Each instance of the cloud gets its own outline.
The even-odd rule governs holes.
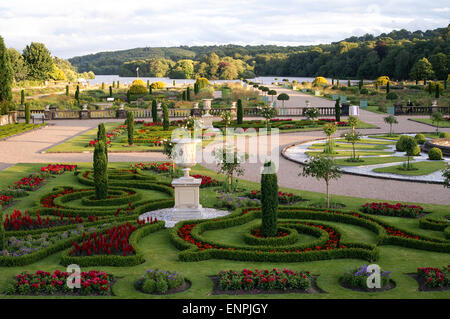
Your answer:
[[[98,52],[149,46],[167,46],[217,44],[265,44],[294,45],[328,43],[354,35],[358,36],[367,33],[389,32],[394,29],[423,30],[446,26],[448,22],[448,9],[446,1],[433,1],[433,5],[422,1],[386,0],[381,6],[378,1],[367,1],[345,0],[321,2],[301,0],[250,0],[246,1],[236,0],[219,1],[213,0],[176,0],[154,1],[130,0],[125,1],[109,0],[86,1],[24,0],[0,4],[0,33],[5,39],[7,45],[21,50],[32,41],[45,43],[54,55],[68,57]]]

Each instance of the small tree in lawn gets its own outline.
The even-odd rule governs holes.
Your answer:
[[[134,144],[134,113],[130,111],[128,112],[127,113],[127,123],[128,141],[128,145],[130,146]]]
[[[272,119],[277,114],[277,110],[271,107],[263,107],[265,108],[261,109],[260,114],[265,118],[266,122],[266,127],[268,131],[270,129],[269,125],[270,123],[270,119]]]
[[[433,112],[430,117],[432,122],[432,123],[436,125],[436,134],[440,133],[439,132],[439,124],[442,120],[443,122],[443,117],[442,113],[438,112]]]
[[[153,99],[152,102],[152,120],[154,123],[158,122],[157,107],[157,103],[155,99]]]
[[[169,140],[164,140],[163,143],[163,154],[165,154],[171,161],[171,173],[170,171],[171,176],[174,176],[175,169],[175,165],[172,152],[175,145],[176,144]]]
[[[262,226],[261,231],[263,236],[268,237],[275,237],[277,234],[277,219],[279,199],[278,198],[278,184],[276,171],[274,162],[269,161],[264,164],[263,171],[261,175],[261,193],[262,215]]]
[[[444,187],[450,188],[450,165],[447,165],[446,167],[442,169],[442,174],[444,178]]]
[[[348,118],[348,123],[351,127],[353,133],[354,132],[359,122],[359,121],[358,117],[351,115]]]
[[[388,116],[383,118],[385,123],[389,124],[390,126],[389,136],[392,136],[393,134],[393,130],[392,128],[393,124],[398,124],[398,122],[395,116],[391,115]]]
[[[303,168],[301,175],[314,177],[318,180],[324,179],[326,186],[327,208],[330,208],[330,204],[329,185],[331,180],[341,178],[342,172],[336,164],[334,160],[330,158],[322,156],[313,157]]]
[[[309,120],[313,121],[319,117],[320,115],[320,111],[316,108],[308,108],[305,113],[305,115]]]
[[[103,122],[98,125],[97,137],[97,141],[103,141],[105,145],[105,153],[107,157],[108,155],[108,151],[107,147],[108,147],[106,135],[106,130]]]
[[[105,145],[103,141],[98,141],[95,147],[94,152],[94,161],[93,165],[94,169],[94,180],[96,196],[97,199],[106,199],[108,196],[108,184],[107,163],[107,159],[105,151]]]
[[[240,99],[238,99],[237,104],[237,124],[241,125],[242,123],[243,125],[243,117],[244,113],[243,109],[242,100]]]
[[[163,103],[162,107],[163,117],[163,129],[164,131],[168,131],[170,126],[169,116],[169,112],[168,107],[166,103]]]
[[[25,99],[25,93],[23,89],[21,91],[21,100],[20,104],[23,105],[24,105]]]
[[[240,166],[243,161],[243,157],[239,155],[236,149],[230,146],[226,146],[222,148],[218,148],[215,152],[217,163],[219,169],[219,173],[224,173],[227,177],[226,184],[226,188],[228,192],[232,192],[233,176],[240,176],[244,174],[245,169]]]
[[[282,101],[282,105],[284,108],[284,101],[290,100],[288,99],[290,98],[288,94],[284,93],[282,93],[278,95],[277,100],[278,100]]]
[[[356,158],[356,154],[355,143],[357,143],[361,138],[361,134],[356,131],[353,131],[353,130],[349,132],[343,134],[342,137],[344,137],[346,141],[352,144],[353,154],[351,158],[347,161],[353,162],[360,161]]]
[[[273,104],[274,96],[277,95],[277,91],[273,90],[269,90],[267,94],[271,96],[272,97],[271,101]]]
[[[335,118],[336,122],[340,122],[341,111],[340,102],[340,98],[338,98],[335,103]]]
[[[332,136],[336,131],[337,130],[336,125],[335,125],[332,123],[326,123],[325,125],[324,123],[323,129],[324,133],[328,136],[328,145],[325,146],[324,153],[332,154],[333,152],[333,145]]]
[[[417,143],[415,139],[411,137],[409,137],[403,141],[403,146],[405,150],[407,157],[407,165],[406,169],[409,170],[411,169],[410,162],[410,157],[412,157],[416,155],[416,151]]]
[[[231,111],[222,111],[220,115],[222,120],[223,123],[224,121],[225,127],[225,134],[223,135],[226,135],[227,129],[229,125],[230,125],[233,118]]]

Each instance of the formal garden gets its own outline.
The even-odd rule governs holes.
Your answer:
[[[4,297],[27,296],[104,296],[110,298],[220,298],[229,295],[247,298],[254,293],[263,298],[448,298],[448,265],[450,217],[447,206],[428,204],[375,202],[369,199],[340,196],[333,197],[343,205],[343,209],[328,209],[323,207],[323,194],[278,187],[277,176],[272,171],[261,175],[261,184],[232,177],[232,188],[226,175],[195,165],[190,175],[201,180],[200,201],[203,207],[214,207],[228,210],[230,214],[220,218],[181,221],[169,228],[158,218],[139,218],[146,212],[174,206],[172,179],[182,173],[172,162],[108,163],[104,132],[101,127],[93,163],[51,164],[18,164],[1,172],[0,183],[3,219],[1,230],[2,243],[0,288]],[[369,290],[364,284],[370,273],[367,269],[368,263],[376,263],[382,267],[382,288]],[[69,275],[64,267],[75,263],[82,268],[80,288],[69,289],[65,284]]]

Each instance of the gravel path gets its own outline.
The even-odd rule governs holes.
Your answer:
[[[102,121],[98,120],[59,120],[49,122],[51,125],[41,129],[10,138],[0,142],[0,171],[17,163],[27,163],[88,162],[92,162],[92,154],[86,153],[47,154],[41,152],[97,126]],[[386,180],[349,175],[344,174],[340,180],[331,182],[331,192],[335,194],[371,198],[383,200],[404,201],[443,204],[450,205],[449,190],[440,185]],[[278,176],[280,186],[319,192],[325,192],[324,182],[310,178],[297,176],[301,169],[299,164],[287,160],[280,156]],[[286,89],[276,87],[278,94],[284,92],[290,94],[290,100],[285,102],[285,106],[304,106],[305,100],[309,100],[312,106],[333,106],[334,102]],[[110,153],[109,160],[113,162],[166,160],[166,157],[160,152],[147,152],[145,153]],[[300,132],[283,134],[279,134],[279,143],[280,147],[275,150],[279,154],[283,148],[291,144],[325,136],[320,130],[312,132]],[[361,120],[377,126],[381,129],[361,129],[361,134],[387,133],[390,127],[383,122],[383,115],[361,110]],[[394,132],[430,132],[435,131],[433,127],[408,120],[407,117],[398,117],[399,124],[394,126]],[[244,179],[260,182],[260,163],[253,164],[247,163],[243,165],[245,169]],[[201,163],[207,167],[216,170],[215,164]],[[205,119],[205,124],[213,119]],[[441,130],[450,132],[449,128]],[[118,120],[102,120],[105,122]]]

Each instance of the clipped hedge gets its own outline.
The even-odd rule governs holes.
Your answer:
[[[139,228],[130,235],[129,243],[135,248],[136,254],[132,256],[106,255],[98,255],[78,257],[70,256],[70,248],[62,253],[60,263],[65,266],[72,264],[76,264],[82,267],[91,266],[113,266],[117,267],[132,266],[141,264],[145,261],[143,253],[137,246],[137,244],[141,239],[149,234],[164,228],[164,221],[158,221],[157,223],[144,226]]]
[[[283,246],[293,244],[297,241],[299,236],[297,230],[293,228],[283,227],[282,226],[278,227],[278,231],[285,232],[288,234],[283,237],[270,237],[266,238],[262,237],[257,237],[252,234],[254,230],[260,228],[260,226],[255,226],[251,228],[249,233],[245,233],[243,239],[246,244],[251,245],[262,246],[266,245],[271,246]]]

